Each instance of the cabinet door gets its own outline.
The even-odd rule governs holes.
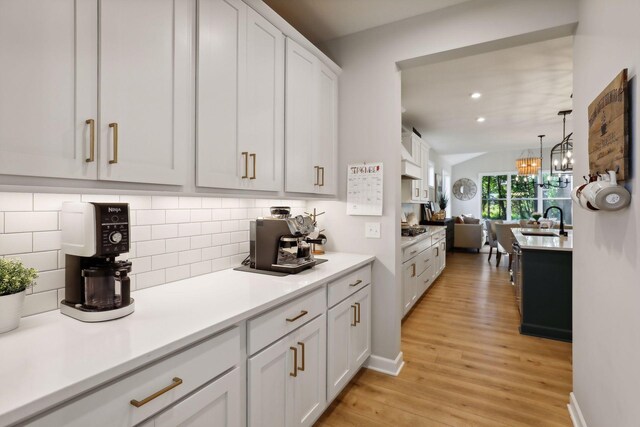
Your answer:
[[[433,267],[430,263],[429,265],[422,274],[418,276],[417,281],[417,286],[418,290],[417,294],[417,298],[421,297],[431,285],[433,280]]]
[[[317,165],[320,169],[317,191],[322,194],[336,194],[337,188],[337,156],[338,128],[337,130],[338,80],[337,75],[327,67],[319,62],[318,83],[318,105],[317,122],[315,129],[316,142],[314,144],[314,165]]]
[[[316,189],[320,174],[317,165],[313,164],[313,146],[315,139],[313,127],[316,113],[317,94],[316,65],[317,59],[309,52],[290,39],[286,39],[286,53],[285,112],[285,191],[294,192],[313,193]]]
[[[298,369],[297,376],[293,377],[294,391],[294,417],[290,426],[311,426],[324,410],[326,405],[326,323],[326,316],[323,314],[298,330],[295,334],[295,340],[293,345],[298,347]]]
[[[354,305],[350,297],[329,310],[327,316],[328,321],[327,342],[327,399],[331,402],[344,387],[352,376],[352,371],[353,365],[351,362],[351,334],[350,330],[357,326],[356,319],[356,314],[357,306]]]
[[[421,160],[422,172],[421,191],[420,195],[423,202],[429,201],[429,147],[423,142],[421,146]]]
[[[197,117],[197,130],[196,185],[201,186],[236,189],[241,187],[241,181],[248,179],[249,159],[248,154],[241,155],[239,128],[239,117],[244,97],[241,96],[244,86],[246,71],[247,6],[241,0],[200,0],[198,15]]]
[[[412,155],[416,162],[422,167],[423,167],[421,162],[422,158],[422,144],[417,136],[413,135],[412,142]],[[423,199],[422,194],[423,180],[412,180],[412,189],[411,200],[415,202],[421,202]]]
[[[239,367],[235,369],[201,389],[163,413],[154,418],[153,427],[168,427],[185,426],[195,427],[199,426],[234,427],[240,427],[242,423],[241,404],[241,377]]]
[[[190,147],[192,120],[192,8],[189,0],[101,0],[100,5],[100,159],[99,179],[107,180],[181,185],[185,180],[185,163]]]
[[[371,321],[370,317],[371,293],[371,285],[368,286],[354,294],[352,298],[353,305],[356,305],[356,326],[350,329],[351,337],[351,362],[354,371],[358,369],[364,363],[371,353]]]
[[[417,291],[416,286],[416,263],[415,258],[408,262],[403,264],[403,313],[405,314],[409,311],[413,304],[416,298]]]
[[[293,416],[293,394],[294,366],[297,362],[292,349],[294,343],[288,335],[256,355],[250,358],[248,362],[248,426],[256,427],[289,426]]]
[[[242,181],[249,189],[277,191],[282,189],[284,138],[284,36],[279,30],[256,12],[249,8],[247,26],[247,44],[246,87],[240,92],[245,96],[241,102],[240,127],[241,152],[249,153],[249,165],[248,178]]]
[[[98,174],[95,161],[86,162],[91,156],[90,148],[91,126],[85,121],[97,119],[97,0],[61,0],[57,1],[17,0],[2,0],[0,4],[0,97],[0,170],[2,174],[85,179],[95,179]]]
[[[446,265],[446,241],[444,238],[440,243],[440,248],[439,252],[440,258],[440,271],[441,273],[444,269]]]

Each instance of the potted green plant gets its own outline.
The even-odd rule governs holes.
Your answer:
[[[37,270],[33,268],[29,268],[24,266],[21,261],[10,259],[0,259],[0,333],[6,332],[14,329],[18,327],[27,288],[33,285],[35,280],[38,276]]]
[[[438,198],[438,204],[441,210],[445,210],[448,204],[449,199],[448,198],[445,193],[441,193]]]

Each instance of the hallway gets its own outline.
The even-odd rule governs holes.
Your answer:
[[[571,426],[567,405],[572,385],[571,344],[521,335],[518,331],[518,312],[505,260],[498,266],[487,263],[486,254],[456,253],[447,257],[447,266],[442,275],[407,317],[402,326],[402,349],[406,364],[397,378],[364,369],[333,403],[316,425],[321,426],[488,426]]]

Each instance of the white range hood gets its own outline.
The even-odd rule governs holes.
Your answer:
[[[405,147],[401,143],[401,174],[403,179],[422,179],[422,169],[420,165],[416,163],[412,156]]]

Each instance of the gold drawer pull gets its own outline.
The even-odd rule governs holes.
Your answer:
[[[93,119],[87,119],[85,123],[89,125],[90,139],[89,157],[85,159],[85,162],[89,163],[90,162],[94,162],[95,160],[95,120]]]
[[[116,123],[111,123],[110,122],[109,127],[113,129],[113,159],[109,160],[109,164],[114,164],[118,163],[118,124]]]
[[[305,346],[304,342],[298,342],[298,344],[301,348],[301,352],[302,364],[298,369],[300,371],[304,371],[305,369]]]
[[[253,153],[249,155],[252,159],[253,161],[253,166],[252,175],[249,179],[254,180],[252,179],[256,179],[256,164],[257,160],[256,156],[258,156],[254,153]]]
[[[306,315],[307,313],[308,315],[308,311],[304,310],[302,310],[298,315],[292,318],[286,318],[286,321],[289,322],[293,322]]]
[[[130,401],[130,404],[138,408],[148,403],[158,397],[162,395],[183,383],[183,380],[177,377],[173,377],[172,384],[160,390],[140,401],[134,399]]]
[[[319,185],[320,180],[319,177],[320,167],[318,166],[314,166],[315,172],[316,170],[316,175],[315,179],[314,186]]]
[[[293,372],[290,372],[290,376],[295,377],[297,377],[298,373],[297,358],[297,347],[293,347],[293,346],[289,349],[293,351]]]
[[[360,323],[361,319],[361,310],[360,303],[356,302],[355,304],[357,307],[357,316],[356,323]]]
[[[323,167],[319,167],[319,169],[321,172],[321,184],[320,182],[319,186],[324,186],[325,184],[325,168]]]
[[[245,173],[242,177],[241,175],[241,179],[246,179],[249,177],[248,174],[248,157],[249,153],[247,152],[242,152],[241,155],[242,155],[244,159]]]
[[[357,286],[362,283],[362,280],[357,280],[355,283],[351,284],[348,285],[351,287]]]
[[[354,309],[353,314],[353,322],[352,320],[351,326],[356,326],[357,324],[357,309],[356,305],[350,305],[352,306],[350,307]]]
[[[410,277],[415,277],[416,275],[416,265],[414,262],[412,265],[412,276]]]

